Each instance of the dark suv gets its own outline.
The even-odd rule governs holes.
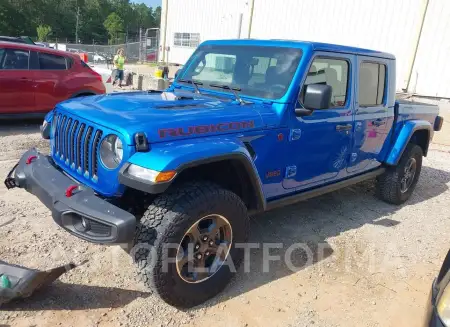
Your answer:
[[[35,43],[28,37],[16,37],[4,36],[0,36],[0,41],[8,42],[21,43],[26,44],[30,44],[35,45]]]

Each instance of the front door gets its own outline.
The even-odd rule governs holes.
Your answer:
[[[5,114],[20,114],[33,112],[35,108],[35,93],[34,74],[29,68],[29,51],[25,50],[10,48],[0,48],[0,113]]]
[[[353,174],[372,169],[380,165],[380,159],[379,157],[392,125],[394,113],[394,101],[389,81],[395,81],[394,71],[390,69],[390,61],[386,59],[358,56],[357,79],[358,90],[357,95],[357,100],[355,106],[355,127],[351,158],[347,169],[350,174]]]
[[[345,177],[347,174],[346,170],[350,153],[353,130],[353,92],[352,88],[354,71],[352,63],[356,60],[354,55],[339,54],[331,56],[327,53],[316,53],[313,59],[301,89],[300,99],[302,98],[306,85],[313,84],[326,84],[332,86],[332,101],[330,109],[314,110],[310,116],[296,117],[293,109],[292,111],[290,143],[291,155],[291,165],[287,166],[283,186],[288,189],[302,190]]]

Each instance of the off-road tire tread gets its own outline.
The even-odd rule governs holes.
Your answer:
[[[403,153],[401,158],[396,166],[392,167],[388,167],[386,171],[381,175],[377,177],[376,195],[385,202],[398,205],[407,201],[415,187],[421,171],[423,153],[421,147],[410,142]],[[415,180],[408,191],[406,195],[401,195],[399,192],[401,180],[400,176],[408,160],[412,156],[418,156],[416,172]]]
[[[141,243],[152,244],[157,250],[162,244],[170,243],[170,237],[175,235],[177,230],[185,219],[189,219],[187,213],[196,206],[199,202],[208,204],[211,200],[219,198],[231,205],[237,206],[245,219],[245,241],[248,241],[249,222],[247,209],[244,203],[236,194],[210,182],[196,181],[170,189],[165,193],[157,197],[145,212],[137,226],[134,243],[136,244]],[[187,302],[183,299],[174,297],[164,278],[163,279],[157,271],[162,271],[162,261],[157,259],[155,267],[149,269],[148,254],[148,250],[140,249],[134,255],[134,259],[138,266],[138,275],[145,285],[152,290],[156,290],[156,293],[166,302],[177,307],[181,307],[188,308],[198,304]],[[217,293],[221,291],[226,285],[217,284]],[[238,267],[242,260],[233,260],[236,268]]]

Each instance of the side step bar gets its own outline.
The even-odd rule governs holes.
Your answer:
[[[339,189],[353,185],[366,180],[372,179],[385,172],[385,168],[379,168],[379,169],[360,175],[335,183],[303,192],[283,198],[278,200],[274,200],[267,203],[266,210],[271,210],[280,207],[296,203],[297,202],[302,201],[321,195],[338,190]]]

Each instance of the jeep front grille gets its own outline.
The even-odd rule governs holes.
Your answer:
[[[53,146],[54,146],[53,153],[56,158],[85,178],[97,181],[98,177],[98,150],[103,133],[102,130],[73,118],[66,115],[57,113],[53,121],[56,125]]]

